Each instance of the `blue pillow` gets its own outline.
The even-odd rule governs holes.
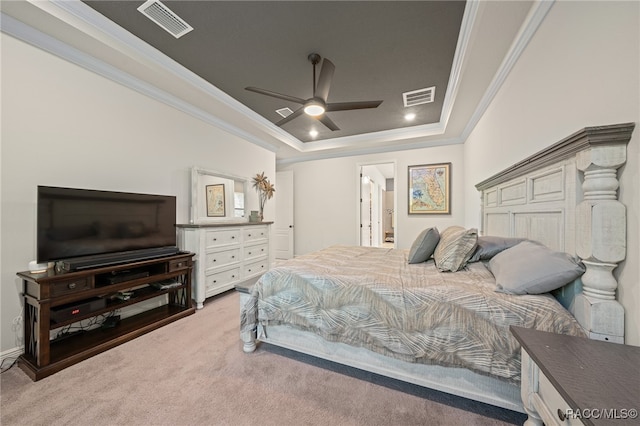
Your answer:
[[[408,259],[409,264],[421,263],[424,262],[430,258],[434,252],[437,245],[440,239],[440,235],[436,227],[432,227],[424,230],[420,233],[411,246]]]
[[[468,262],[488,261],[489,260],[500,252],[512,247],[526,240],[525,238],[512,238],[492,236],[479,236],[477,239],[477,248],[471,257]]]
[[[524,241],[495,255],[490,261],[489,268],[495,277],[496,281],[496,292],[522,295],[527,294],[540,294],[549,292],[559,288],[575,280],[585,272],[585,267],[579,260],[569,254],[552,250],[536,242],[530,241]]]

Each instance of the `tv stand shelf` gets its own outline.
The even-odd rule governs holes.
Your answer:
[[[19,359],[19,364],[32,380],[39,380],[81,361],[195,312],[191,297],[191,284],[194,253],[183,252],[166,257],[67,273],[58,273],[51,271],[40,273],[21,272],[17,275],[23,279],[25,307],[24,320],[25,352]],[[99,327],[77,333],[63,338],[50,340],[51,330],[59,329],[79,321],[108,314],[116,310],[164,295],[168,303],[120,320],[114,327],[107,328]],[[68,310],[68,317],[54,322],[52,313],[62,311],[67,315],[67,307],[76,305],[82,308]],[[156,288],[154,284],[170,279],[179,283],[169,288]],[[83,303],[101,298],[105,300],[96,308],[86,308]],[[114,298],[117,293],[125,290],[133,293],[130,299],[122,300]],[[105,277],[118,276],[118,283],[106,284]],[[141,276],[141,271],[149,274]]]

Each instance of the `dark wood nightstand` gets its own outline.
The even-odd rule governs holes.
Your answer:
[[[522,373],[521,394],[524,406],[529,417],[525,425],[583,425],[608,425],[612,424],[631,425],[639,425],[638,412],[640,405],[640,347],[625,345],[545,332],[525,328],[510,326],[511,331],[522,346]]]

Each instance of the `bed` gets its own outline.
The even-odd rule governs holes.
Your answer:
[[[626,124],[585,128],[475,186],[482,193],[482,225],[480,230],[451,227],[438,233],[440,240],[433,244],[433,232],[426,228],[409,250],[336,246],[298,257],[265,273],[249,291],[241,294],[241,337],[245,352],[255,351],[257,340],[445,392],[526,413],[526,398],[520,390],[520,347],[507,329],[513,325],[624,343],[624,310],[615,299],[617,284],[612,271],[625,256],[626,220],[625,208],[617,199],[617,170],[626,162],[626,147],[635,125]],[[512,275],[531,265],[521,259],[535,259],[541,251],[544,265],[550,264],[549,253],[563,260],[562,269],[534,267],[530,272]],[[552,269],[553,284],[547,288],[548,279],[520,286],[520,277],[534,275],[541,269]],[[426,241],[427,251],[433,250],[426,261],[412,263],[418,241]],[[482,257],[478,252],[483,241],[504,241],[499,249]],[[443,248],[464,247],[465,253],[452,256]],[[450,259],[456,259],[450,271],[441,271]],[[562,274],[562,286],[555,281]]]

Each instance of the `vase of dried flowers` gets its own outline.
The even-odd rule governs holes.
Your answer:
[[[265,218],[263,214],[265,205],[267,200],[272,198],[275,191],[275,187],[264,174],[264,172],[260,173],[262,174],[257,174],[253,179],[253,186],[258,193],[259,199],[259,221],[261,221]]]

